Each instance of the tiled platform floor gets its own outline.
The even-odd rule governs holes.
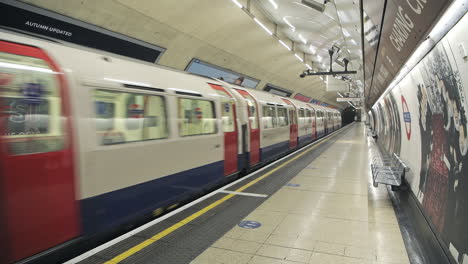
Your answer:
[[[369,164],[375,147],[366,138],[364,124],[355,125],[348,132],[290,181],[295,187],[284,186],[244,219],[262,223],[258,229],[246,229],[236,226],[191,262],[194,264],[241,263],[258,264],[301,263],[326,264],[409,263],[408,258],[395,215],[385,187],[374,188],[370,182]]]

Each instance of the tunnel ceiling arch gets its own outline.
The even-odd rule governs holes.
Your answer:
[[[342,56],[351,60],[350,69],[359,71],[356,79],[362,80],[362,59],[361,50],[359,0],[336,0],[328,2],[323,13],[300,4],[301,0],[273,0],[279,8],[275,9],[270,0],[236,0],[245,7],[241,9],[230,0],[187,0],[183,1],[163,0],[154,1],[148,0],[118,0],[96,1],[88,0],[63,2],[58,0],[24,0],[24,2],[65,15],[166,48],[167,50],[158,63],[167,66],[183,70],[194,57],[208,62],[261,80],[256,89],[261,89],[267,84],[278,86],[342,108],[348,105],[336,102],[337,92],[327,92],[325,82],[317,76],[300,79],[298,74],[307,69],[305,63],[311,64],[314,69],[320,67],[324,69],[329,67],[327,50],[335,44],[340,47]],[[274,32],[274,24],[278,24],[277,39],[271,36],[256,24],[253,15],[268,28]],[[293,51],[286,50],[277,40],[282,40],[289,46],[295,46]],[[340,69],[341,65],[333,64],[334,69]],[[294,54],[306,61],[301,63]],[[249,2],[249,12],[244,11]],[[294,33],[290,25],[295,27]]]

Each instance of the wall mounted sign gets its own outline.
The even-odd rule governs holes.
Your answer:
[[[30,33],[76,44],[136,59],[153,63],[157,62],[165,49],[152,44],[135,39],[68,17],[46,10],[16,1],[6,0],[0,3],[0,27],[11,30]]]

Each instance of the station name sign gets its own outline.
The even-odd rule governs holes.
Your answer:
[[[0,3],[0,27],[16,31],[30,33],[50,38],[104,51],[153,63],[157,61],[165,49],[149,43],[145,42],[114,32],[68,17],[46,10],[17,1],[5,0]]]
[[[387,1],[384,17],[379,48],[371,87],[372,93],[370,101],[374,102],[388,86],[393,78],[398,72],[417,47],[426,37],[437,18],[453,0],[394,0],[392,1]]]

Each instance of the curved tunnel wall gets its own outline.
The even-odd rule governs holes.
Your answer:
[[[468,59],[462,53],[460,44],[468,49],[468,15],[465,15],[457,24],[387,95],[375,104],[370,112],[372,123],[378,135],[378,142],[388,153],[397,153],[411,169],[406,178],[413,192],[420,203],[426,217],[454,258],[460,263],[468,263],[468,144],[467,131],[468,109]]]

